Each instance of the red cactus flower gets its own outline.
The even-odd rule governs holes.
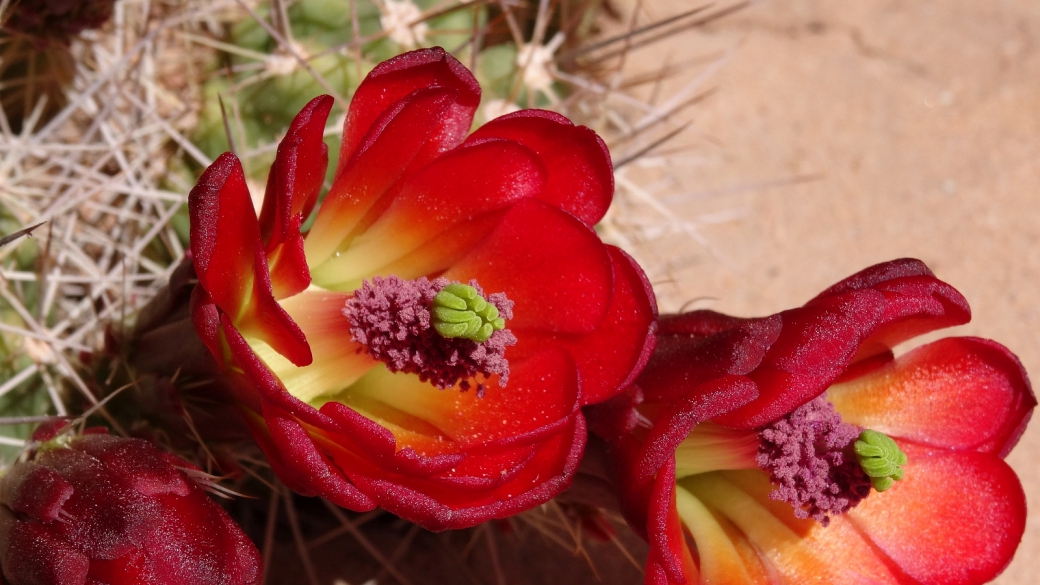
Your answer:
[[[1024,531],[1025,503],[1021,483],[1003,460],[1023,432],[1036,400],[1018,358],[996,342],[974,338],[947,338],[893,358],[892,346],[929,330],[967,322],[971,315],[963,297],[916,260],[899,260],[871,267],[831,287],[804,306],[764,318],[742,319],[704,311],[661,317],[657,350],[635,386],[591,415],[592,429],[610,439],[618,456],[624,507],[632,525],[651,542],[646,582],[659,585],[687,583],[982,583],[995,577],[1009,562]]]
[[[603,215],[613,195],[612,167],[604,144],[593,132],[551,112],[528,110],[498,118],[467,136],[480,93],[473,75],[440,48],[403,54],[376,67],[358,89],[349,107],[335,179],[306,234],[300,228],[316,206],[328,158],[321,136],[333,99],[317,97],[298,115],[278,149],[259,216],[254,212],[238,158],[225,153],[206,171],[190,195],[191,247],[199,284],[192,296],[192,316],[199,336],[223,366],[255,436],[279,477],[300,494],[319,494],[347,508],[364,511],[378,505],[431,529],[462,527],[506,516],[544,502],[568,486],[586,442],[581,406],[606,400],[632,381],[652,348],[655,313],[652,293],[640,269],[621,250],[602,244],[592,227]]]
[[[81,585],[85,583],[140,584],[246,585],[260,582],[262,563],[257,549],[228,515],[183,471],[193,467],[171,455],[165,454],[146,441],[99,434],[55,438],[40,446],[31,460],[14,465],[0,479],[0,569],[9,585]]]

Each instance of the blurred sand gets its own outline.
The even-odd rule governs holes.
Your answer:
[[[1040,286],[1040,2],[1025,0],[999,2],[864,0],[853,2],[794,0],[761,3],[677,40],[635,55],[638,68],[655,68],[670,58],[673,63],[715,50],[733,50],[727,61],[707,85],[719,91],[690,111],[696,127],[684,135],[690,150],[670,157],[678,183],[665,190],[669,207],[693,221],[736,210],[744,215],[739,220],[701,228],[718,252],[714,256],[688,239],[656,242],[640,250],[660,291],[662,310],[676,310],[685,302],[743,315],[761,315],[801,304],[832,283],[872,263],[904,256],[918,257],[966,295],[974,310],[973,323],[941,334],[990,336],[1013,349],[1035,377],[1040,377],[1040,305],[1036,300]],[[1009,459],[1024,483],[1031,512],[1025,537],[1012,564],[996,583],[1036,584],[1040,569],[1040,423],[1035,421]],[[645,22],[690,9],[693,0],[648,0]],[[816,175],[815,180],[798,182],[794,179]]]

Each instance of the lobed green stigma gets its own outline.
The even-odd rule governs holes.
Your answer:
[[[907,464],[907,456],[891,438],[884,434],[870,429],[865,429],[854,443],[854,449],[861,467],[870,479],[873,486],[878,492],[883,492],[892,487],[895,481],[902,479],[904,475],[903,465]]]
[[[432,325],[441,336],[447,338],[463,337],[481,343],[490,338],[494,332],[505,328],[505,320],[500,317],[497,307],[485,299],[474,287],[459,283],[453,283],[444,287],[434,298],[430,309]]]

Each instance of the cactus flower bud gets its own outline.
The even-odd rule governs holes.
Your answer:
[[[86,583],[131,584],[244,585],[259,582],[262,563],[257,549],[234,522],[183,470],[192,466],[174,456],[165,454],[147,441],[94,433],[70,438],[60,437],[43,443],[29,460],[15,464],[0,477],[0,568],[8,585],[80,585]]]

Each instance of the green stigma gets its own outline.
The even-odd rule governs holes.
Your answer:
[[[865,429],[854,443],[854,449],[861,467],[869,478],[876,491],[883,492],[892,487],[895,481],[902,479],[904,475],[903,465],[907,464],[907,456],[891,438],[884,434],[870,429]]]
[[[434,296],[431,308],[432,325],[441,336],[447,338],[455,338],[462,337],[481,343],[490,338],[493,332],[505,328],[505,320],[499,316],[497,307],[485,299],[474,287],[459,283],[453,283],[446,286]]]

